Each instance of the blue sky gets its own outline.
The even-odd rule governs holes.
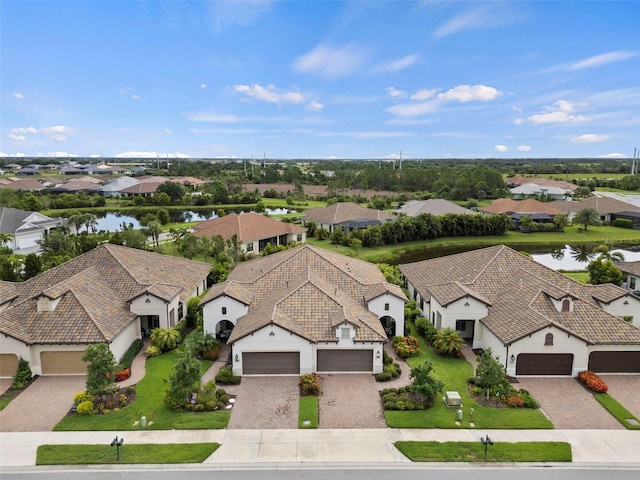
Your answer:
[[[561,2],[365,1],[55,1],[1,0],[0,5],[0,156],[96,156],[284,158],[453,158],[632,157],[634,147],[640,146],[640,2],[590,1]]]

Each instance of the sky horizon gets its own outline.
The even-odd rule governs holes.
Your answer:
[[[0,13],[0,157],[211,158],[344,159],[519,158],[632,158],[640,142],[640,35],[636,24],[640,14],[640,2],[628,1],[304,1],[173,1],[1,0]]]

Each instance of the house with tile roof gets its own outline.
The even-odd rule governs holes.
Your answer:
[[[453,255],[403,265],[399,267],[406,280],[409,292],[423,313],[437,329],[448,327],[456,330],[475,348],[489,348],[499,357],[509,376],[545,375],[559,375],[574,376],[586,369],[602,373],[640,373],[640,299],[624,289],[613,285],[583,285],[505,246],[494,246]]]
[[[508,198],[500,198],[493,201],[491,205],[479,208],[480,211],[486,214],[507,214],[514,222],[515,227],[519,228],[521,218],[525,215],[529,216],[534,222],[541,223],[552,223],[555,215],[564,215],[566,212],[552,205],[553,202],[544,202],[531,198],[520,200],[516,200]]]
[[[19,254],[36,253],[40,251],[39,241],[52,230],[67,226],[67,220],[62,218],[54,218],[46,216],[38,212],[30,211],[25,211],[18,209],[6,207],[0,207],[0,232],[11,236],[7,246]]]
[[[415,200],[411,200],[395,211],[400,214],[404,214],[411,217],[416,217],[421,214],[430,214],[436,216],[448,214],[475,214],[478,212],[463,207],[459,205],[444,199],[428,199],[423,201]]]
[[[608,197],[592,196],[577,202],[559,201],[550,203],[555,208],[559,208],[567,213],[570,221],[578,211],[587,208],[596,210],[600,216],[600,221],[609,222],[615,219],[617,214],[627,212],[640,213],[640,207],[634,205],[617,199]]]
[[[625,276],[625,280],[622,286],[640,298],[640,261],[635,261],[633,262],[625,262],[617,263],[616,266],[623,272]]]
[[[225,336],[232,347],[232,367],[234,375],[273,374],[299,375],[313,372],[334,373],[362,372],[377,373],[383,371],[382,354],[384,345],[392,335],[404,335],[404,305],[407,300],[401,288],[387,282],[376,265],[309,245],[304,245],[238,265],[225,282],[213,286],[202,300],[205,331]]]
[[[394,215],[380,210],[367,208],[361,206],[354,202],[340,202],[324,207],[318,207],[307,210],[302,218],[302,222],[315,222],[319,228],[323,228],[331,232],[338,228],[342,228],[345,233],[354,228],[365,228],[374,225],[380,225],[387,222],[394,221],[397,217]]]
[[[202,294],[207,287],[207,279],[211,265],[111,244],[104,244],[24,282],[0,282],[0,376],[14,376],[19,357],[29,360],[33,375],[86,374],[86,366],[81,359],[88,344],[107,343],[118,362],[134,340],[154,328],[175,326],[183,317],[187,310],[182,306],[189,298]]]
[[[211,238],[219,235],[227,241],[235,235],[239,241],[241,250],[247,254],[260,254],[269,243],[273,246],[288,245],[295,242],[303,244],[306,240],[306,229],[298,225],[280,221],[254,212],[248,212],[239,214],[232,214],[200,222],[193,227],[193,235],[200,238],[204,237]]]

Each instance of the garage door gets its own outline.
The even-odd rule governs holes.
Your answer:
[[[516,369],[516,375],[572,375],[573,354],[519,354],[517,358]]]
[[[12,377],[16,375],[18,364],[18,357],[14,354],[0,354],[0,377]]]
[[[247,375],[256,374],[300,374],[300,356],[299,352],[245,352],[242,354],[243,368],[243,374]]]
[[[373,372],[373,350],[331,350],[325,349],[317,351],[317,368],[319,372]]]
[[[86,363],[81,360],[82,356],[84,355],[84,351],[45,351],[40,354],[43,375],[85,374],[87,373]]]
[[[602,351],[600,352],[592,352],[589,357],[588,369],[597,373],[640,373],[640,351]]]

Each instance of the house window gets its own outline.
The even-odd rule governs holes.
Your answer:
[[[254,245],[253,243],[250,243],[246,244],[246,251],[248,252],[252,252],[254,249]]]
[[[636,286],[636,277],[630,277],[629,280],[629,288],[633,290]]]
[[[302,242],[302,234],[297,234],[296,241],[298,242]]]
[[[390,307],[390,304],[389,303],[385,303],[384,305],[384,309],[385,311],[389,311]]]
[[[552,333],[548,333],[545,337],[545,345],[553,345],[554,338]]]
[[[464,321],[460,320],[456,320],[455,329],[457,331],[461,331],[465,330],[465,328]]]
[[[227,307],[222,307],[221,309],[221,313],[224,315],[228,314],[227,313]]]
[[[348,327],[345,327],[341,328],[341,339],[345,339],[346,340],[350,339],[350,328]]]
[[[571,303],[569,299],[565,299],[562,303],[562,312],[566,312],[570,311],[570,305]]]

